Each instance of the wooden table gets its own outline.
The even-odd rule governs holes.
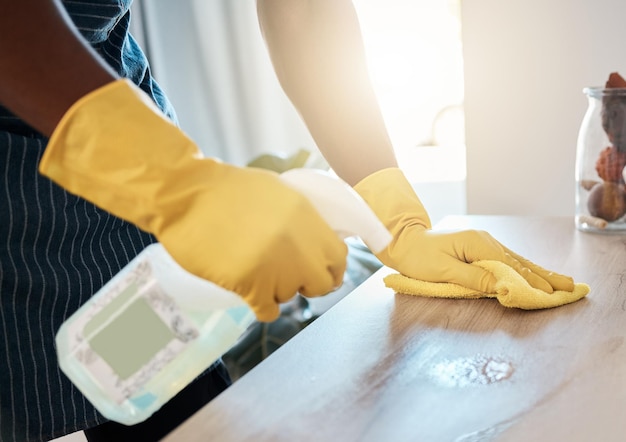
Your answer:
[[[172,433],[167,441],[449,441],[466,442],[494,440],[517,441],[625,441],[626,433],[626,235],[599,235],[575,231],[572,218],[478,217],[447,217],[437,228],[473,228],[486,230],[513,250],[550,269],[573,276],[577,282],[586,282],[592,287],[588,297],[576,303],[549,310],[525,311],[504,308],[495,300],[452,300],[430,299],[394,294],[381,280],[390,270],[385,267]]]

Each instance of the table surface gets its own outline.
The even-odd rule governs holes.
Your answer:
[[[504,308],[494,299],[465,300],[431,299],[397,294],[385,287],[382,278],[392,270],[382,269],[172,433],[167,441],[448,441],[465,442],[495,440],[518,441],[624,441],[626,432],[626,235],[606,235],[577,232],[571,217],[539,217],[462,216],[445,218],[436,228],[468,228],[486,230],[516,252],[549,269],[573,276],[577,282],[589,283],[592,292],[581,301],[553,309],[530,311]]]

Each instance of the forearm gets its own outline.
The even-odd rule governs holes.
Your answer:
[[[116,75],[101,61],[99,57],[83,40],[74,27],[59,1],[55,0],[0,0],[0,7],[2,11],[0,15],[0,103],[41,132],[50,135],[63,115],[72,104],[87,93],[115,79]]]
[[[322,153],[338,175],[353,185],[366,176],[379,169],[398,166],[376,97],[369,78],[360,27],[352,2],[348,0],[257,0],[259,21],[274,66],[281,85],[303,119]]]

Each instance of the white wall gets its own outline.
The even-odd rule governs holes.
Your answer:
[[[584,86],[603,85],[610,72],[618,71],[626,76],[626,0],[462,0],[463,43],[464,47],[467,163],[467,211],[476,214],[569,215],[574,214],[574,175],[576,142],[579,126],[588,103],[582,91]]]

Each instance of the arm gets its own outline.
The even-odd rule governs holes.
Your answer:
[[[555,288],[570,290],[574,287],[571,278],[549,272],[507,249],[485,232],[472,231],[449,233],[432,232],[428,214],[398,166],[377,101],[368,77],[364,50],[358,19],[351,0],[256,0],[260,26],[279,80],[285,92],[301,115],[319,148],[338,175],[354,186],[395,237],[387,249],[377,254],[383,263],[409,277],[435,282],[452,282],[487,293],[494,291],[496,281],[492,274],[468,263],[486,259],[501,261],[512,267],[534,287],[550,292]]]
[[[158,110],[151,98],[128,80],[118,78],[81,37],[58,0],[0,0],[0,102],[50,138],[39,166],[39,172],[67,190],[154,235],[180,265],[190,272],[241,295],[262,321],[274,320],[280,313],[278,304],[288,300],[297,292],[307,295],[323,295],[341,284],[346,263],[346,247],[304,196],[288,187],[274,174],[258,170],[233,167],[214,160],[203,158],[196,144]]]
[[[63,115],[76,100],[99,87],[114,80],[116,75],[84,41],[72,24],[64,9],[58,0],[0,0],[0,95],[0,102],[29,124],[44,134],[49,136]]]
[[[276,0],[258,0],[257,5],[260,24],[275,69],[282,86],[305,122],[317,145],[337,174],[352,185],[381,168],[397,167],[395,156],[377,100],[369,79],[365,55],[358,19],[351,0],[322,0],[300,1]]]

